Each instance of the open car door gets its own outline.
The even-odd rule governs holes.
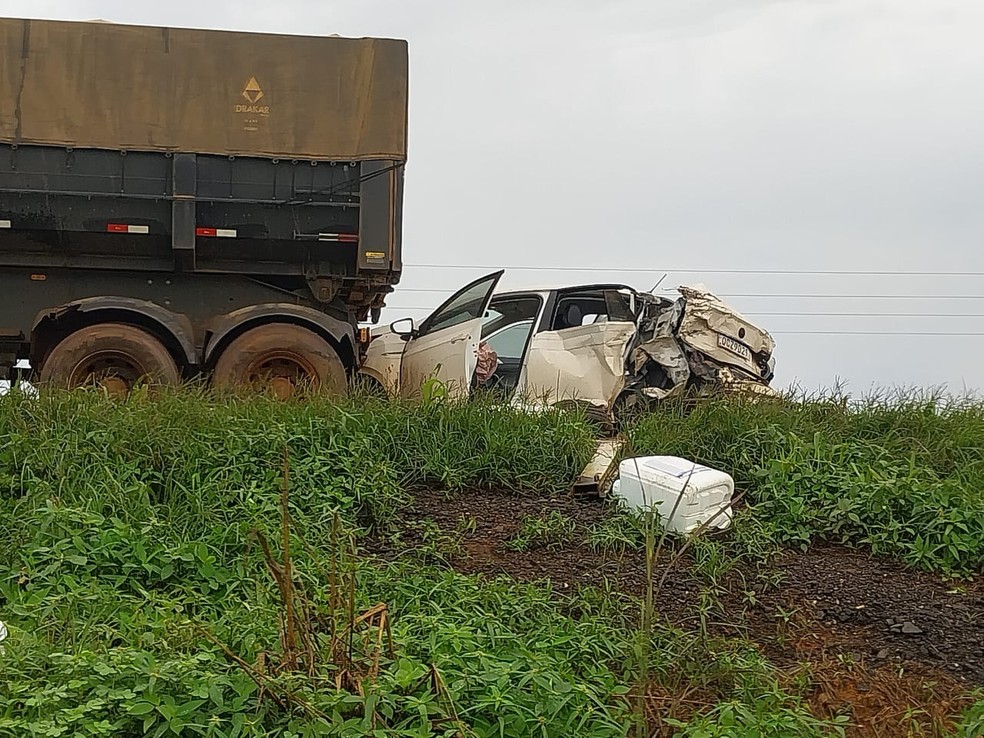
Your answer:
[[[477,363],[477,354],[484,318],[496,287],[505,270],[501,270],[472,282],[454,294],[422,323],[407,342],[401,362],[400,385],[404,395],[418,395],[425,381],[434,378],[443,383],[454,398],[468,396]]]

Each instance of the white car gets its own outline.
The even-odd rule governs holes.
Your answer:
[[[639,401],[662,399],[695,388],[750,388],[768,392],[773,373],[774,341],[768,332],[752,323],[701,286],[679,288],[680,296],[674,301],[618,284],[595,284],[494,293],[503,271],[476,280],[457,292],[418,325],[411,319],[400,320],[374,334],[359,375],[391,395],[415,396],[429,378],[439,380],[453,396],[464,397],[480,389],[501,391],[513,404],[540,407],[573,400],[601,410],[607,415]],[[493,351],[497,360],[492,376],[476,382],[480,345]]]

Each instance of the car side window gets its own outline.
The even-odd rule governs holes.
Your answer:
[[[490,336],[487,340],[490,347],[500,358],[513,359],[518,359],[522,358],[528,339],[533,327],[533,319],[515,323]]]
[[[606,306],[602,293],[582,293],[562,297],[558,301],[552,326],[552,330],[557,331],[577,327],[594,322],[598,315],[606,314]]]
[[[573,292],[562,295],[558,300],[550,330],[556,331],[610,321],[634,320],[627,297],[615,290],[591,290],[582,292]]]

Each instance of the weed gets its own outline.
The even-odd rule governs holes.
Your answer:
[[[469,531],[469,524],[465,521],[460,521],[456,529],[450,532],[446,532],[435,522],[431,520],[422,520],[408,523],[406,527],[410,531],[414,532],[420,537],[420,543],[413,549],[412,554],[424,563],[447,565],[453,560],[465,554],[463,539]]]
[[[698,719],[686,724],[676,721],[666,721],[669,725],[681,729],[679,735],[685,738],[815,738],[819,736],[844,736],[848,718],[838,717],[826,722],[814,717],[806,707],[797,703],[777,705],[768,700],[752,703],[730,702],[719,705]]]
[[[576,522],[569,517],[555,510],[544,516],[524,516],[517,531],[507,544],[508,549],[523,552],[538,549],[554,550],[561,547],[570,542],[576,531]]]
[[[721,542],[707,537],[696,537],[692,543],[691,551],[694,571],[703,577],[715,592],[723,592],[726,588],[724,584],[725,579],[735,567],[738,562],[735,557],[730,556]]]
[[[361,735],[524,734],[535,728],[544,735],[618,736],[627,719],[617,697],[624,633],[605,616],[584,613],[575,621],[557,610],[547,591],[508,584],[481,584],[426,565],[447,558],[474,522],[443,535],[424,525],[425,558],[412,564],[365,562],[345,553],[357,529],[389,531],[416,486],[494,486],[530,496],[566,489],[591,453],[591,433],[579,420],[554,411],[530,416],[480,403],[457,405],[442,397],[419,404],[360,399],[334,404],[315,397],[296,404],[182,393],[116,402],[88,393],[48,395],[34,401],[0,398],[0,531],[10,543],[0,555],[0,596],[10,634],[0,672],[0,734],[5,735]],[[387,625],[392,629],[393,652],[373,646]],[[289,500],[284,493],[283,448],[289,451]]]
[[[793,620],[796,614],[800,612],[801,608],[793,608],[788,610],[780,606],[776,607],[775,615],[776,619],[780,621],[783,625],[788,626]]]
[[[586,537],[586,543],[595,550],[611,552],[620,557],[628,551],[635,551],[642,548],[644,539],[644,522],[640,516],[626,512],[619,512],[590,527]]]
[[[954,738],[975,738],[984,734],[984,696],[965,712],[954,734]]]

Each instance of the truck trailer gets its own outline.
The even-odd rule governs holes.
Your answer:
[[[400,277],[404,169],[407,156],[408,54],[406,40],[299,36],[119,25],[111,23],[0,19],[0,380],[10,375],[18,362],[29,361],[35,382],[64,389],[94,384],[122,393],[144,380],[169,385],[201,376],[217,387],[258,386],[286,395],[303,383],[326,390],[339,389],[357,372],[369,340],[360,323],[375,320]]]

